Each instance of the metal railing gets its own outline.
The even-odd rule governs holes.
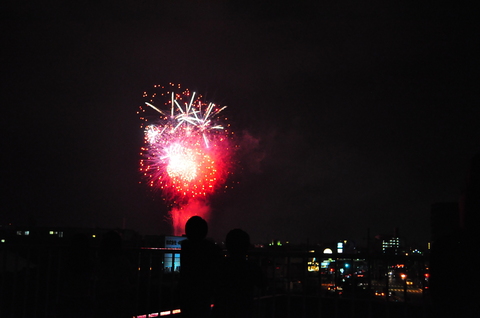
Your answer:
[[[137,248],[125,249],[121,257],[113,262],[101,264],[97,250],[93,248],[85,251],[75,251],[66,246],[28,245],[12,245],[2,244],[0,252],[0,317],[14,318],[27,317],[105,317],[114,315],[128,317],[153,317],[163,315],[181,315],[179,303],[179,249]],[[424,272],[427,266],[423,257],[406,257],[379,255],[373,256],[316,253],[280,250],[258,249],[249,253],[249,260],[256,263],[262,270],[266,282],[265,288],[256,290],[255,303],[255,317],[396,317],[430,317],[430,304]],[[400,276],[401,271],[408,274],[410,278]],[[328,260],[328,265],[322,265],[323,260]]]
[[[428,266],[423,257],[409,257],[390,255],[333,254],[329,255],[313,252],[274,250],[258,250],[251,253],[250,258],[258,263],[266,274],[268,285],[262,296],[258,298],[258,317],[430,317],[430,305],[428,289],[428,283],[425,279],[425,271]],[[322,267],[322,260],[330,260],[329,264]],[[405,273],[413,279],[408,279]]]

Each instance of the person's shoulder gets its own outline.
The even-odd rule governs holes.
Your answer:
[[[201,241],[201,245],[206,248],[216,249],[220,249],[220,248],[214,241],[207,239],[205,239]]]
[[[207,240],[205,240],[204,243],[203,248],[204,248],[210,252],[213,253],[221,253],[222,251],[222,250],[219,245],[214,242]]]

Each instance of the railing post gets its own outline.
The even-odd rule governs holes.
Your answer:
[[[148,276],[146,288],[147,288],[147,297],[146,302],[147,300],[146,308],[147,312],[151,313],[150,307],[151,299],[151,285],[152,265],[152,250],[148,250],[149,255],[148,272]]]
[[[50,273],[52,264],[52,251],[53,250],[49,249],[48,256],[48,262],[46,278],[46,282],[45,287],[46,285],[45,292],[45,313],[48,317],[49,315],[49,311],[48,313],[49,305],[50,284],[51,277]]]
[[[351,310],[351,317],[355,317],[355,310],[357,294],[357,282],[358,284],[357,276],[352,274],[351,279],[353,279],[352,286],[352,291]],[[352,255],[350,259],[351,263],[351,267],[353,271],[355,268],[354,259]]]
[[[407,280],[409,276],[409,274],[407,262],[404,262],[405,268],[405,273],[406,275],[404,280],[403,281],[403,288],[404,306],[404,316],[407,318],[408,318],[408,310],[407,306],[408,302],[407,297]]]
[[[171,303],[172,307],[175,303],[175,252],[176,251],[172,250],[172,263],[171,272],[172,276],[171,293],[171,299],[172,299]]]
[[[162,309],[162,285],[163,281],[164,267],[165,251],[161,251],[160,253],[159,266],[159,271],[158,294],[159,292],[158,301],[158,308],[160,312]]]
[[[58,256],[57,269],[56,295],[55,298],[55,308],[58,308],[60,301],[60,293],[62,277],[61,278],[62,270],[62,254],[63,250],[61,246],[58,246],[57,249]]]
[[[389,292],[389,271],[388,273],[389,267],[389,263],[387,260],[385,265],[384,263],[384,269],[386,265],[386,273],[384,273],[384,277],[386,277],[385,287],[386,291],[385,300],[386,298],[386,317],[388,318],[389,316],[389,301],[390,297]]]
[[[372,276],[371,271],[372,273],[373,267],[372,262],[370,254],[370,248],[368,248],[367,251],[367,273],[368,293],[368,317],[372,317],[372,310],[373,312],[372,304],[373,300],[372,289]]]
[[[291,270],[291,257],[289,256],[287,256],[287,317],[290,317],[291,315],[291,285],[292,281]]]
[[[303,269],[303,273],[302,291],[303,296],[302,303],[302,316],[305,318],[306,316],[306,291],[307,283],[308,263],[308,259],[305,254],[304,254],[302,258],[302,264],[301,268]]]
[[[11,303],[10,307],[11,307],[10,317],[14,318],[15,308],[16,299],[17,289],[17,276],[19,260],[19,256],[17,252],[15,255],[15,262],[13,278],[13,284],[12,288],[13,288],[11,295],[12,295]]]
[[[273,255],[273,261],[272,259],[273,268],[272,275],[273,275],[272,279],[273,285],[273,292],[271,300],[272,304],[272,318],[275,318],[276,300],[276,266],[275,255]]]
[[[22,317],[26,317],[27,303],[29,286],[29,275],[31,256],[31,248],[29,247],[26,248],[28,249],[27,256],[27,262],[25,276],[24,287],[23,308]]]
[[[135,304],[136,310],[138,313],[140,310],[140,291],[141,271],[141,249],[139,249],[138,253],[137,266],[136,271],[137,269],[137,276],[136,293],[135,300],[136,306]]]
[[[334,286],[336,289],[335,288],[334,298],[335,310],[334,308],[335,313],[334,317],[338,317],[339,311],[338,305],[339,307],[339,296],[337,292],[338,290],[338,262],[339,258],[337,253],[335,257],[334,272]]]
[[[40,283],[40,266],[41,262],[39,261],[38,260],[35,272],[36,274],[35,297],[34,295],[34,304],[33,309],[34,307],[34,317],[37,316],[37,312],[39,311],[39,303]],[[38,259],[40,259],[40,257],[41,253],[38,254]]]
[[[0,299],[0,313],[3,317],[3,310],[6,310],[5,300],[4,298],[6,294],[6,283],[5,279],[7,254],[7,249],[2,249],[0,254],[2,257],[2,261],[1,259],[2,264],[0,264],[0,274],[1,272],[0,278],[1,276],[0,294],[1,298]]]
[[[318,279],[319,281],[317,285],[317,289],[318,305],[318,317],[321,318],[322,316],[322,294],[323,280],[321,263],[323,260],[323,256],[322,254],[322,258],[316,258],[320,260],[320,266],[318,274]]]

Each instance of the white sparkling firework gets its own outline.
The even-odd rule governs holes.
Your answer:
[[[158,92],[159,96],[167,97],[167,102],[162,104],[171,110],[163,110],[153,102],[158,93],[152,94],[149,101],[140,109],[143,114],[147,106],[159,113],[160,117],[153,122],[143,116],[139,117],[145,122],[144,133],[145,147],[141,148],[143,158],[140,162],[140,170],[148,181],[149,185],[162,190],[165,198],[176,203],[188,201],[189,198],[204,197],[216,191],[225,180],[229,173],[231,153],[230,141],[233,134],[229,129],[225,129],[223,123],[230,127],[226,122],[227,118],[220,118],[219,113],[223,111],[226,107],[207,102],[201,100],[201,96],[187,89],[180,93],[168,92]]]
[[[220,112],[224,110],[227,106],[222,107],[214,110],[215,104],[210,102],[203,112],[202,110],[202,103],[200,100],[194,101],[196,93],[194,91],[189,103],[185,102],[184,109],[177,100],[172,91],[171,96],[171,116],[176,122],[172,131],[173,132],[185,125],[199,130],[201,133],[206,147],[209,148],[209,140],[207,136],[209,130],[222,130],[225,128],[220,125],[212,125],[212,118],[216,117]],[[147,133],[149,141],[165,131],[165,127],[162,131],[155,127],[147,126]],[[150,103],[145,102],[145,104],[165,116],[165,113]]]

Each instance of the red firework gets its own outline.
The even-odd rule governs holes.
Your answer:
[[[179,93],[174,92],[175,85],[171,83],[169,87],[155,86],[161,92],[150,95],[143,94],[150,99],[145,104],[159,114],[152,121],[151,116],[146,117],[147,107],[140,107],[141,119],[145,122],[142,126],[145,130],[145,145],[142,149],[141,155],[140,168],[149,185],[162,190],[163,197],[178,211],[189,204],[190,200],[207,200],[208,196],[218,190],[225,182],[229,172],[231,155],[231,137],[233,133],[228,130],[227,118],[221,117],[220,112],[227,107],[222,107],[203,101],[201,95],[190,92],[187,88]],[[164,99],[162,106],[155,106],[155,100],[160,97]],[[169,108],[169,111],[162,111],[161,108]],[[176,216],[172,213],[174,224]]]

